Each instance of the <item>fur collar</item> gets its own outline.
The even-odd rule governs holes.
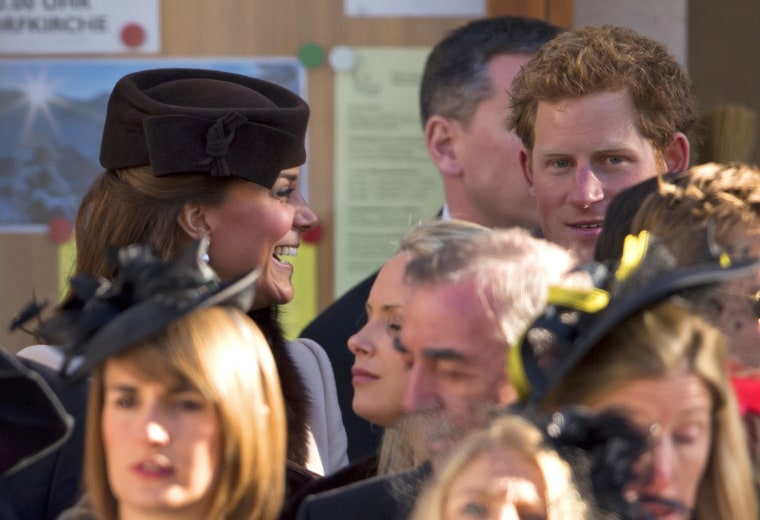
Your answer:
[[[251,311],[249,315],[261,329],[271,348],[277,367],[286,408],[288,439],[287,455],[288,459],[302,466],[306,463],[308,456],[308,421],[311,405],[308,392],[301,376],[294,362],[288,353],[284,336],[277,319],[278,311],[276,306]]]

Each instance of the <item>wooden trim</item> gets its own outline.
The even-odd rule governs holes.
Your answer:
[[[566,28],[572,28],[574,25],[574,0],[487,0],[486,9],[487,16],[491,17],[509,15],[519,15],[544,19],[559,26]]]

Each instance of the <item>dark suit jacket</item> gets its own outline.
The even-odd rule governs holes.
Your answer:
[[[349,460],[353,462],[377,452],[382,431],[382,427],[377,427],[354,413],[352,408],[353,392],[351,369],[355,356],[347,349],[348,338],[362,328],[367,320],[365,305],[377,273],[375,272],[349,290],[319,315],[301,331],[300,336],[314,340],[325,350],[331,363],[335,378],[338,399],[347,436]]]
[[[10,495],[3,485],[2,481],[0,481],[0,518],[7,520],[17,520],[17,517],[13,509],[12,505],[12,501]]]
[[[376,454],[351,464],[331,474],[313,480],[300,488],[297,493],[290,494],[286,499],[284,506],[280,515],[280,520],[294,520],[301,505],[307,497],[350,485],[357,482],[377,476],[379,458]]]
[[[74,428],[68,439],[57,449],[24,468],[3,477],[0,481],[0,495],[5,494],[9,500],[18,520],[41,520],[57,518],[62,511],[72,506],[77,499],[81,486],[84,440],[84,431],[88,383],[87,379],[70,386],[64,386],[57,372],[34,361],[18,358],[23,364],[39,373],[55,393],[68,413],[74,417]]]
[[[297,520],[406,520],[413,510],[418,495],[424,483],[431,474],[431,466],[427,463],[409,470],[391,476],[377,477],[348,486],[308,497],[303,503],[298,512]]]

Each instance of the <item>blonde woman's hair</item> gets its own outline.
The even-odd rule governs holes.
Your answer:
[[[634,381],[665,377],[685,369],[699,378],[710,392],[713,403],[711,447],[708,462],[697,492],[696,513],[697,518],[732,519],[757,518],[757,506],[744,431],[727,370],[725,342],[721,333],[694,313],[673,302],[665,302],[630,317],[605,336],[554,388],[543,403],[549,410],[568,405],[587,405],[625,385]]]
[[[406,234],[401,241],[400,250],[408,252],[414,257],[418,257],[431,254],[442,249],[453,242],[489,233],[492,229],[472,222],[456,219],[437,220],[421,223]]]
[[[494,420],[487,429],[477,430],[466,437],[425,488],[414,510],[412,520],[439,520],[444,518],[445,506],[452,485],[463,471],[479,457],[486,456],[505,450],[513,450],[528,459],[534,462],[543,477],[545,493],[544,499],[547,513],[547,520],[584,520],[592,518],[590,506],[581,498],[581,494],[575,484],[571,467],[557,452],[545,445],[543,435],[537,427],[521,417],[510,415],[503,415]]]
[[[212,307],[198,310],[169,325],[162,333],[113,357],[129,363],[140,376],[166,384],[175,381],[198,391],[215,407],[223,434],[221,458],[209,518],[224,519],[275,520],[278,516],[285,494],[286,438],[285,411],[276,367],[270,349],[259,328],[241,310],[225,307]],[[96,519],[111,520],[117,519],[118,504],[108,484],[105,453],[101,430],[103,399],[103,365],[95,373],[89,394],[85,452],[85,484]]]

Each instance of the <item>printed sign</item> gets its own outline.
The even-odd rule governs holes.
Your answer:
[[[0,53],[8,54],[113,53],[158,53],[160,48],[159,0],[0,0]]]
[[[404,234],[420,222],[434,218],[442,206],[444,199],[440,177],[427,152],[418,113],[419,83],[429,48],[355,48],[356,66],[351,70],[337,73],[335,77],[335,281],[334,294],[338,296],[375,270],[395,253]]]

